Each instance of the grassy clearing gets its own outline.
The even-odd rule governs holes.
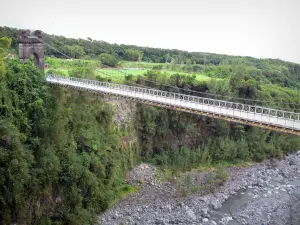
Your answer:
[[[62,75],[69,76],[69,72],[76,67],[84,66],[93,68],[98,70],[95,73],[103,76],[107,76],[111,80],[117,79],[123,81],[126,75],[132,75],[136,77],[144,75],[147,71],[153,68],[153,66],[160,66],[164,67],[166,65],[162,63],[131,62],[125,61],[120,62],[121,67],[117,68],[103,68],[99,67],[99,63],[95,60],[70,60],[57,58],[47,57],[46,62],[49,66],[46,72],[50,70],[55,73]],[[211,79],[210,77],[202,73],[197,73],[193,74],[167,69],[161,69],[161,71],[166,73],[169,76],[176,74],[182,74],[187,76],[191,75],[195,75],[197,81],[207,81]]]
[[[98,69],[98,71],[99,73],[104,72],[102,73],[109,74],[119,76],[123,76],[123,77],[127,75],[139,76],[143,75],[146,71],[147,70],[141,70],[125,69]]]
[[[72,68],[80,66],[95,67],[100,63],[94,60],[76,59],[64,59],[51,57],[47,57],[45,60],[45,64],[46,62],[49,66],[49,69],[72,69]]]
[[[167,67],[170,67],[170,64],[162,63],[157,63],[139,62],[134,62],[122,61],[119,65],[125,68],[134,68],[149,69],[153,69],[153,67],[158,66],[159,66],[163,69],[160,70],[167,73],[170,75],[176,74],[178,73],[186,75],[196,75],[196,80],[199,81],[206,81],[211,79],[212,78],[208,76],[203,73],[189,73],[181,71],[180,67],[182,66],[180,65],[176,65],[177,68],[178,66],[177,70],[173,70]]]
[[[47,68],[49,69],[45,69],[45,73],[49,73],[48,72],[59,75],[69,76],[69,69],[63,68],[51,69]]]
[[[148,70],[141,70],[125,69],[121,70],[103,69],[99,69],[102,71],[107,74],[114,76],[125,76],[127,75],[140,76],[144,75],[147,71]],[[211,79],[210,77],[206,76],[203,74],[195,74],[196,76],[196,80],[199,81],[207,81]],[[178,74],[179,73],[175,71],[165,70],[161,70],[166,73],[167,73],[168,76],[170,76],[174,74]],[[183,73],[185,72],[180,72],[180,74],[186,75],[188,76],[193,74]],[[99,73],[101,73],[100,71]]]
[[[156,63],[140,62],[136,62],[126,61],[122,61],[118,64],[122,67],[127,68],[137,68],[152,69],[154,65],[155,66],[160,66],[165,64],[163,63]]]

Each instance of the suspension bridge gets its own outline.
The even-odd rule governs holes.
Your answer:
[[[224,119],[233,122],[255,126],[286,133],[295,134],[300,136],[300,114],[292,112],[264,107],[214,99],[182,94],[173,92],[169,92],[151,88],[140,87],[99,81],[86,79],[46,74],[46,81],[49,83],[69,87],[96,93],[101,93],[109,95],[117,96],[133,100],[139,102],[160,107],[202,115],[214,118]]]
[[[70,77],[46,74],[46,82],[53,84],[84,90],[91,92],[117,96],[130,99],[139,102],[160,107],[211,117],[248,125],[255,126],[286,133],[294,134],[300,136],[300,114],[289,111],[267,107],[228,101],[211,98],[201,97],[194,95],[171,92],[147,87],[134,83],[133,86],[114,83]],[[19,40],[20,44],[19,51],[20,59],[24,62],[28,61],[31,54],[34,54],[36,58],[35,64],[42,69],[44,68],[44,45],[45,45],[68,58],[73,59],[67,55],[48,44],[44,40],[41,31],[36,31],[32,33],[29,31],[22,31]],[[104,70],[98,70],[101,74],[108,75]],[[190,93],[195,91],[182,89]],[[156,82],[149,80],[154,84]],[[59,42],[60,44],[64,45],[63,43]]]

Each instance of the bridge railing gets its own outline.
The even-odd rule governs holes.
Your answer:
[[[207,98],[188,95],[178,93],[168,92],[156,89],[147,88],[131,86],[106,82],[91,80],[80,78],[61,76],[47,74],[46,77],[50,83],[54,79],[58,81],[64,80],[73,82],[81,85],[81,87],[85,87],[87,88],[91,86],[100,87],[128,92],[131,92],[164,98],[172,100],[179,100],[185,102],[200,104],[214,107],[232,109],[230,110],[259,114],[268,116],[272,117],[285,119],[291,121],[300,121],[300,113],[297,113],[278,109],[274,109],[260,106],[251,105],[239,103],[226,101]],[[139,98],[139,94],[135,97]],[[152,100],[155,101],[155,99]]]

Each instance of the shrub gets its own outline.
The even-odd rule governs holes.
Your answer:
[[[117,56],[116,58],[114,55],[106,54],[108,53],[103,53],[101,54],[100,54],[99,58],[102,64],[113,67],[117,66],[118,62]]]

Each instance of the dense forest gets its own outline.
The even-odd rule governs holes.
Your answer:
[[[96,214],[108,208],[121,196],[133,189],[124,182],[124,173],[140,161],[145,161],[177,171],[185,171],[201,165],[214,165],[218,163],[227,163],[231,164],[248,161],[260,161],[272,157],[283,158],[287,153],[300,149],[300,139],[294,136],[281,134],[266,130],[171,110],[138,104],[135,119],[129,126],[121,127],[114,123],[112,117],[116,113],[110,104],[94,95],[46,84],[43,73],[33,66],[31,62],[22,65],[18,59],[11,59],[4,57],[9,53],[17,53],[17,29],[0,27],[0,208],[0,224],[16,223],[39,224],[95,224]],[[126,75],[124,83],[137,83],[165,90],[185,92],[200,91],[203,96],[213,94],[225,96],[227,100],[236,100],[254,104],[266,105],[295,111],[300,108],[299,85],[300,65],[279,60],[231,56],[206,53],[194,53],[181,51],[112,44],[101,41],[74,39],[45,34],[45,41],[56,48],[62,49],[57,40],[66,45],[62,52],[75,58],[98,59],[110,66],[116,66],[119,60],[162,63],[137,79],[130,75]],[[95,79],[105,79],[84,64],[77,64],[70,72],[71,76]],[[198,81],[195,76],[182,74],[181,71],[191,72],[204,71],[214,79],[207,81]],[[122,137],[138,136],[136,145],[123,147]],[[46,46],[46,55],[61,58],[61,54]],[[164,70],[168,67],[174,67],[177,72],[169,76]]]
[[[96,96],[82,96],[78,91],[48,86],[45,82],[44,74],[30,63],[22,64],[17,60],[2,61],[10,42],[8,38],[0,38],[0,47],[0,149],[0,224],[7,224],[15,223],[24,224],[95,224],[96,219],[95,215],[106,208],[129,188],[123,181],[124,172],[135,164],[137,147],[131,145],[130,149],[125,145],[120,152],[121,137],[131,135],[132,128],[117,128],[112,121],[113,110],[111,106]]]

